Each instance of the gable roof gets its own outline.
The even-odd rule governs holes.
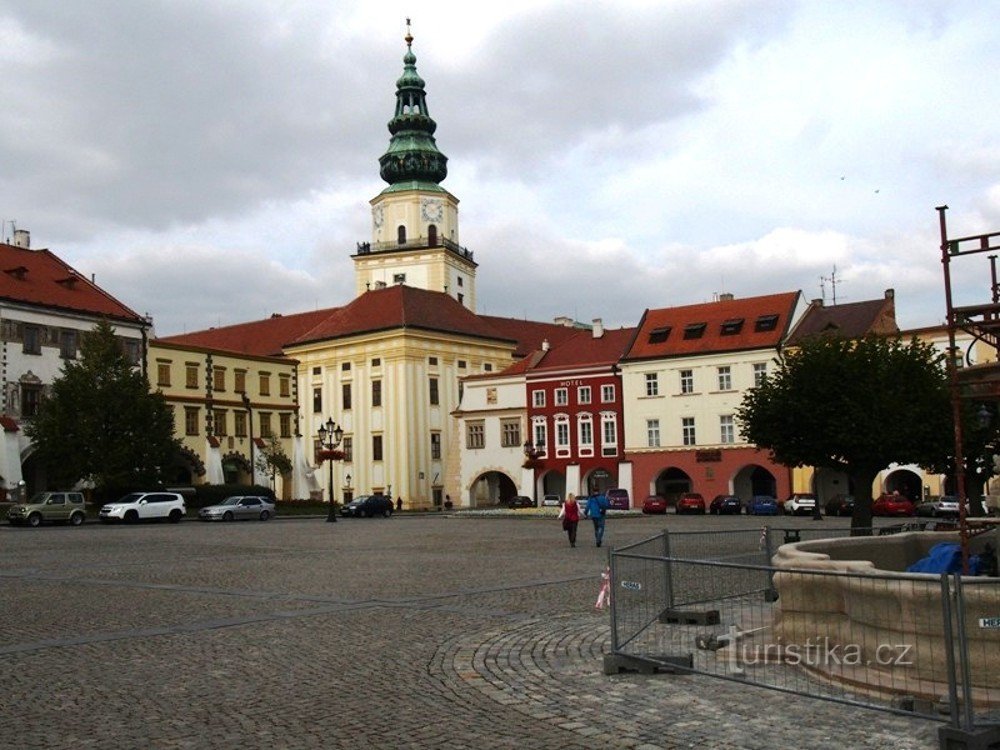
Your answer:
[[[892,290],[887,290],[885,298],[835,305],[828,307],[820,300],[812,301],[805,313],[789,336],[787,343],[793,346],[801,344],[804,339],[819,335],[831,335],[841,338],[853,339],[862,337],[870,333],[893,334],[900,332],[895,318],[894,295]]]
[[[659,309],[646,309],[633,341],[622,360],[635,360],[777,347],[790,326],[800,295],[798,291],[740,299],[724,299],[713,302]]]
[[[0,242],[0,299],[12,302],[43,307],[51,309],[99,316],[147,327],[148,323],[143,317],[106,292],[48,250],[44,249],[29,249]]]
[[[513,356],[520,358],[524,358],[534,351],[542,349],[543,342],[547,340],[551,346],[558,345],[580,332],[580,328],[559,324],[483,315],[478,316],[501,332],[506,338],[517,341],[517,348]]]
[[[159,337],[154,341],[257,356],[283,356],[283,344],[297,338],[330,316],[338,308],[327,308],[319,310],[289,315],[276,314],[266,319],[171,336]]]
[[[342,307],[334,309],[324,320],[286,344],[301,344],[401,328],[411,328],[516,343],[515,339],[509,337],[481,317],[472,312],[446,293],[434,292],[399,284],[379,289],[369,290]]]
[[[623,328],[614,330],[605,330],[602,336],[595,337],[590,330],[577,331],[574,335],[546,352],[529,371],[529,375],[548,373],[554,371],[575,369],[584,367],[610,366],[619,361],[634,337],[637,328]]]

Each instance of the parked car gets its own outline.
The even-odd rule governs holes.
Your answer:
[[[825,508],[825,514],[828,516],[852,516],[855,505],[855,499],[852,495],[842,494],[837,494],[827,501]]]
[[[703,496],[699,493],[686,493],[681,495],[676,504],[676,514],[689,513],[705,514],[706,510],[706,505]]]
[[[642,510],[643,514],[665,514],[667,510],[668,504],[666,498],[658,495],[650,495],[643,501]]]
[[[613,488],[615,489],[608,489],[605,494],[611,509],[618,510],[628,510],[630,507],[630,497],[627,489]]]
[[[812,514],[815,510],[817,506],[817,499],[815,495],[810,493],[793,493],[781,503],[781,509],[783,513],[794,515],[805,515]]]
[[[560,496],[556,494],[547,494],[543,496],[542,505],[544,507],[559,507],[562,503]]]
[[[198,515],[201,520],[220,520],[225,521],[257,519],[265,522],[275,515],[275,505],[270,498],[263,496],[232,496],[215,505],[200,509]]]
[[[383,495],[362,495],[341,507],[340,514],[345,517],[369,518],[379,515],[389,519],[395,509],[391,498]]]
[[[709,512],[712,514],[739,514],[742,510],[742,502],[737,496],[731,495],[717,495],[711,502],[709,506]]]
[[[83,493],[61,491],[38,493],[26,502],[13,505],[8,511],[7,517],[10,524],[15,525],[26,524],[35,528],[44,522],[59,523],[67,522],[75,526],[83,524],[86,516]]]
[[[745,508],[748,515],[777,515],[779,511],[778,503],[774,497],[766,495],[754,495]]]
[[[873,503],[872,512],[874,516],[913,516],[915,513],[915,508],[913,503],[903,495],[884,493]]]
[[[517,495],[506,501],[507,508],[522,508],[535,507],[535,501],[531,498],[527,496]]]
[[[182,494],[171,492],[133,492],[112,503],[104,505],[99,512],[99,520],[104,523],[115,521],[132,523],[142,520],[168,520],[173,523],[181,522],[187,512]]]

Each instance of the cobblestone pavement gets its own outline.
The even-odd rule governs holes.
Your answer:
[[[602,655],[609,645],[609,615],[593,608],[608,550],[595,548],[587,526],[580,525],[580,546],[571,549],[554,519],[433,517],[324,521],[318,519],[241,523],[23,529],[0,527],[0,749],[71,748],[631,748],[890,748],[896,750],[936,748],[937,723],[827,703],[698,676],[602,674]],[[606,544],[620,545],[649,536],[663,527],[755,527],[759,519],[610,518]]]

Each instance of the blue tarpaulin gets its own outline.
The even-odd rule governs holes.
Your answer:
[[[962,556],[960,544],[955,543],[940,543],[932,547],[928,555],[908,567],[906,572],[941,573],[960,573],[962,569]],[[970,573],[976,576],[979,562],[978,557],[970,557],[969,561]]]

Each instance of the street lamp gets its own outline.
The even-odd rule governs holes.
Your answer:
[[[529,468],[534,469],[534,463],[545,452],[545,443],[540,435],[537,442],[533,445],[529,437],[522,446],[527,460],[525,468]],[[537,501],[537,489],[533,480],[532,495],[532,499]]]
[[[320,446],[327,454],[326,458],[329,463],[329,500],[330,506],[327,519],[328,522],[336,522],[336,510],[333,491],[333,452],[341,443],[343,436],[343,430],[331,417],[317,429]]]
[[[245,391],[242,395],[242,401],[244,406],[247,411],[248,419],[249,448],[250,464],[250,482],[251,488],[255,483],[254,450],[252,411],[251,401]]]
[[[351,488],[351,481],[352,479],[351,474],[347,473],[345,477],[345,486],[348,493],[350,492]]]

